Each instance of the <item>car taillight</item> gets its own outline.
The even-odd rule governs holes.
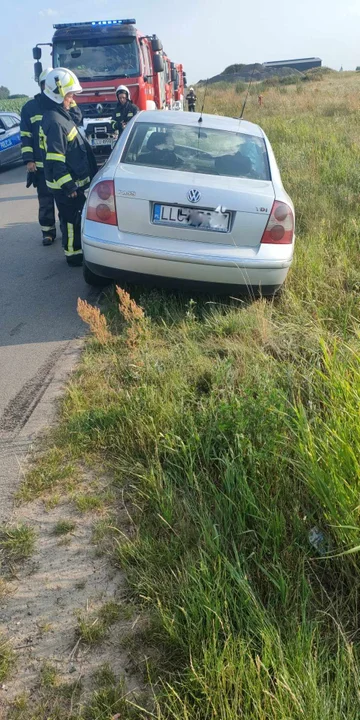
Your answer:
[[[93,221],[113,225],[117,225],[117,217],[115,203],[115,197],[114,182],[110,180],[98,182],[91,190],[87,203],[86,218]]]
[[[291,208],[285,203],[278,201],[274,201],[271,213],[266,227],[262,237],[261,243],[284,244],[290,244],[293,242],[294,228],[294,216]]]

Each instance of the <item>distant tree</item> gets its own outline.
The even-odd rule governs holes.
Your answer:
[[[356,68],[356,72],[360,72],[360,66],[357,66]]]
[[[8,99],[10,92],[8,88],[4,86],[0,86],[0,99]]]
[[[12,94],[8,96],[8,99],[18,99],[26,98],[30,97],[25,94]]]

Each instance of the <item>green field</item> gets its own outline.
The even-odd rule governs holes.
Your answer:
[[[26,479],[22,495],[27,499],[57,490],[62,477],[57,460],[104,468],[126,502],[133,530],[128,536],[113,530],[116,541],[115,560],[127,573],[130,595],[148,621],[134,644],[134,654],[145,648],[149,663],[140,665],[152,696],[148,711],[122,706],[121,718],[153,718],[168,720],[358,720],[360,714],[359,616],[360,566],[359,492],[360,488],[360,336],[360,109],[359,76],[345,73],[323,81],[265,91],[263,108],[258,107],[256,94],[251,94],[246,117],[261,124],[272,142],[285,186],[294,201],[297,215],[296,259],[281,297],[274,302],[174,295],[139,288],[131,294],[144,311],[119,305],[115,292],[109,289],[105,305],[111,336],[97,332],[88,342],[80,368],[72,380],[62,406],[60,424],[49,450],[38,470]],[[205,102],[206,111],[237,116],[243,97],[233,88],[210,88]],[[71,717],[110,720],[117,707],[102,701],[96,711],[72,711]]]
[[[15,112],[20,114],[22,106],[27,102],[29,98],[20,98],[16,99],[8,99],[0,100],[0,111],[11,112]]]

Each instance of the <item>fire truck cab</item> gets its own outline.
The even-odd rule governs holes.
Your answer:
[[[136,19],[126,19],[56,24],[52,44],[52,61],[53,67],[67,67],[76,74],[83,88],[82,94],[78,96],[77,101],[83,115],[83,131],[97,156],[104,159],[109,155],[118,137],[111,127],[111,117],[117,102],[116,87],[121,84],[129,88],[131,99],[141,110],[168,109],[172,108],[180,89],[176,87],[173,65],[164,53],[162,43],[156,35],[144,35],[135,27]],[[35,78],[37,80],[42,70],[40,43],[33,50]]]

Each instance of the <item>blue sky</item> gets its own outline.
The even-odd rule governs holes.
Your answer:
[[[82,0],[61,0],[5,0],[1,15],[0,39],[1,45],[0,84],[7,85],[12,93],[21,92],[32,94],[36,92],[33,74],[32,46],[38,42],[50,42],[53,23],[125,17],[135,17],[139,28],[146,34],[155,33],[162,39],[165,50],[173,61],[183,62],[190,82],[221,72],[227,65],[237,62],[253,62],[318,55],[325,64],[335,68],[353,69],[360,64],[359,32],[360,28],[360,0],[296,0],[258,0],[254,2],[242,2],[238,0],[183,0],[171,3],[165,0]],[[51,64],[48,56],[44,56],[45,65]]]

